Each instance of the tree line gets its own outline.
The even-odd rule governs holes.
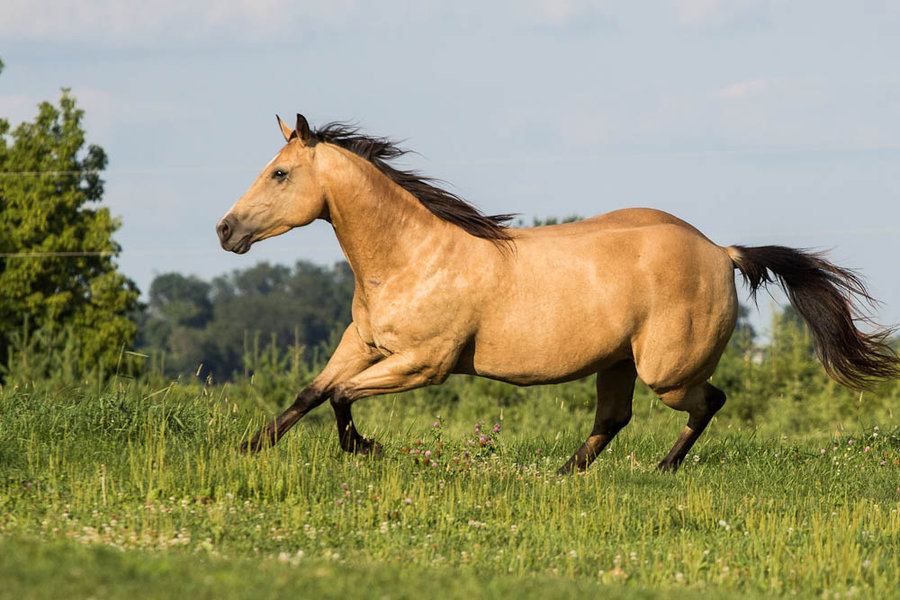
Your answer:
[[[328,268],[300,260],[292,267],[263,263],[206,281],[174,272],[158,276],[151,283],[147,307],[137,315],[140,335],[137,341],[138,350],[152,359],[154,368],[169,375],[192,374],[222,382],[236,374],[251,375],[253,370],[252,357],[262,348],[284,350],[291,348],[302,350],[307,358],[342,332],[351,319],[350,308],[354,286],[352,271],[344,261]]]

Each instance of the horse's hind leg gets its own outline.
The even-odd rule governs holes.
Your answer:
[[[673,390],[660,395],[660,399],[670,407],[687,411],[689,415],[688,423],[673,447],[664,459],[659,463],[658,468],[665,472],[674,472],[680,465],[685,457],[717,411],[725,404],[726,396],[721,390],[705,381],[703,384],[686,390]]]
[[[630,420],[632,413],[632,400],[636,375],[635,364],[628,360],[617,363],[607,370],[598,373],[596,382],[597,394],[597,405],[595,421],[590,435],[568,462],[558,470],[558,474],[565,474],[574,470],[583,471],[588,467],[613,438]]]

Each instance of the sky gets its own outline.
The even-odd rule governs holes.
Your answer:
[[[887,0],[665,0],[638,2],[602,0],[396,1],[219,0],[207,3],[178,0],[4,0],[0,6],[0,115],[15,123],[34,118],[38,102],[58,99],[61,87],[70,88],[85,114],[88,141],[102,146],[110,157],[103,203],[121,218],[119,267],[146,293],[154,276],[174,271],[209,278],[264,261],[291,264],[300,259],[328,265],[343,258],[331,227],[321,222],[260,243],[243,257],[221,251],[213,227],[283,144],[275,114],[291,123],[299,111],[314,125],[351,120],[370,134],[392,137],[414,152],[401,164],[448,182],[448,187],[488,213],[520,213],[527,223],[534,217],[590,216],[633,205],[659,208],[687,220],[720,245],[780,245],[827,250],[835,263],[860,270],[881,304],[875,314],[883,323],[900,323],[900,284],[897,245],[900,229],[900,4]]]

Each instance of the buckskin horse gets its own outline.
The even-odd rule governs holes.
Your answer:
[[[342,450],[375,454],[381,446],[358,433],[350,409],[355,400],[375,395],[395,393],[444,382],[450,374],[476,375],[521,385],[559,383],[596,373],[597,409],[591,434],[559,472],[586,469],[631,417],[634,383],[639,376],[668,407],[688,413],[687,426],[658,468],[675,471],[727,397],[708,381],[735,327],[738,306],[734,269],[740,271],[753,293],[769,282],[779,283],[812,332],[818,357],[832,378],[848,387],[861,388],[873,379],[898,377],[900,361],[886,341],[893,329],[858,330],[854,321],[864,317],[859,305],[874,302],[857,275],[817,254],[780,246],[718,246],[687,222],[656,209],[630,208],[568,224],[522,229],[506,227],[512,215],[488,216],[419,173],[397,169],[389,163],[405,152],[389,139],[366,136],[351,126],[334,122],[314,131],[300,114],[293,129],[278,119],[286,144],[216,226],[222,248],[243,255],[254,243],[321,219],[330,223],[356,279],[351,322],[325,368],[280,416],[241,446],[251,452],[276,442],[309,411],[329,399],[335,415]]]

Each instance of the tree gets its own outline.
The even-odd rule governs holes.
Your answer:
[[[570,215],[559,220],[559,217],[552,216],[542,219],[538,217],[534,216],[530,227],[538,227],[571,223],[583,220],[583,217],[576,215]],[[519,227],[526,227],[525,223],[519,218],[514,226]]]
[[[342,331],[350,320],[350,308],[354,286],[353,273],[345,262],[328,269],[300,260],[293,268],[265,263],[217,277],[210,284],[195,277],[173,273],[157,276],[151,284],[149,306],[141,324],[143,348],[149,353],[163,356],[169,374],[198,374],[203,377],[212,374],[216,380],[224,380],[236,373],[253,371],[253,358],[259,347],[274,348],[281,352],[301,346],[309,351],[329,342],[335,331]]]
[[[211,288],[210,284],[201,280],[195,276],[186,276],[176,273],[170,273],[158,276],[152,282],[149,293],[149,311],[155,317],[165,321],[173,326],[202,327],[212,318],[212,303],[210,298]]]
[[[69,337],[77,341],[76,359],[82,368],[115,368],[123,346],[130,346],[137,333],[137,325],[127,316],[138,308],[138,290],[133,282],[118,272],[114,260],[121,248],[111,237],[120,224],[106,208],[93,206],[102,199],[103,185],[100,174],[107,164],[106,153],[96,145],[85,146],[85,133],[81,125],[83,114],[68,90],[63,90],[58,107],[46,102],[40,104],[34,123],[23,123],[11,132],[8,121],[0,118],[0,365],[7,365],[9,346],[14,333],[26,326],[32,330],[68,330]]]

